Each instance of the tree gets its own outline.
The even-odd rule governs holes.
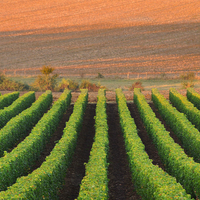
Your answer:
[[[36,80],[34,82],[32,85],[34,88],[41,90],[39,91],[50,90],[54,90],[55,86],[56,87],[58,74],[52,74],[54,70],[54,68],[47,66],[43,66],[41,70],[40,70],[42,74],[42,75],[37,76]]]

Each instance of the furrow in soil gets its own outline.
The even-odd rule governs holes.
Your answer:
[[[157,165],[164,170],[164,166],[158,154],[158,152],[151,139],[147,132],[141,119],[140,116],[139,112],[135,104],[133,103],[129,103],[127,104],[130,111],[131,115],[134,120],[138,130],[138,134],[142,141],[145,146],[145,150],[149,156],[150,159],[152,159],[152,163],[156,165]]]
[[[84,163],[87,163],[89,159],[90,151],[93,143],[93,139],[95,134],[95,126],[94,128],[95,120],[94,120],[96,104],[88,104],[86,108],[86,111],[83,120],[83,124],[81,130],[79,134],[76,148],[70,165],[67,171],[64,184],[59,194],[59,199],[62,200],[73,200],[77,198],[78,197],[81,181],[85,175],[85,167]]]
[[[115,103],[111,103],[107,104],[107,114],[109,139],[109,154],[108,158],[109,162],[108,172],[109,184],[108,183],[109,191],[109,200],[132,200],[136,199],[138,200],[142,198],[135,192],[134,186],[131,179],[131,174],[127,157],[125,149],[123,134],[120,127],[119,117],[118,113],[117,104]]]
[[[54,147],[57,141],[58,142],[60,140],[63,134],[63,131],[66,125],[66,123],[69,119],[69,118],[73,111],[73,106],[72,103],[64,114],[58,126],[58,127],[54,133],[51,137],[49,141],[46,145],[43,151],[40,156],[40,158],[36,161],[35,165],[31,168],[32,171],[40,167],[43,162],[44,162],[46,157],[50,154]]]
[[[173,138],[174,142],[175,142],[181,146],[181,147],[185,152],[187,155],[187,151],[183,148],[183,144],[182,143],[177,136],[172,130],[168,124],[167,126],[167,124],[160,114],[158,110],[152,102],[150,105],[151,108],[154,112],[156,116],[161,122],[164,126],[165,128],[169,133],[172,138]]]

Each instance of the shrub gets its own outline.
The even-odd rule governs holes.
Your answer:
[[[136,81],[138,82],[133,83],[131,87],[129,87],[129,91],[133,91],[135,87],[136,88],[141,88],[139,89],[144,90],[144,87],[143,87],[141,82],[140,81]]]
[[[57,80],[56,79],[58,76],[58,74],[55,74],[51,75],[51,74],[54,70],[55,69],[47,66],[43,66],[42,70],[40,70],[43,75],[39,75],[31,86],[32,86],[34,90],[44,91],[47,90],[54,90],[57,84]]]
[[[194,84],[195,76],[194,72],[189,72],[187,73],[181,74],[180,77],[182,80],[182,87],[185,89],[190,87],[194,87]]]
[[[0,84],[5,80],[5,76],[1,74],[0,75]]]
[[[88,89],[90,91],[97,91],[101,88],[103,88],[103,87],[99,85],[101,84],[96,85],[95,83],[92,83],[88,80],[82,80],[82,81],[79,87],[81,89]]]
[[[20,91],[29,90],[30,87],[26,84],[19,82],[14,81],[5,77],[2,77],[1,75],[0,80],[0,90],[16,91]]]
[[[98,71],[98,74],[96,78],[104,78],[104,76],[100,73]]]
[[[62,80],[59,85],[58,88],[59,91],[63,91],[65,89],[73,90],[77,90],[79,86],[80,85],[76,82],[70,79],[62,79]]]

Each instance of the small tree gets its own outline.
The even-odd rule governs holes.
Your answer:
[[[46,75],[47,76],[51,74],[55,69],[51,67],[47,66],[43,66],[41,70],[40,70],[42,74]]]
[[[99,82],[98,84],[92,83],[88,80],[82,80],[81,85],[80,83],[79,89],[88,89],[90,91],[94,91],[94,92],[99,90],[100,88],[104,89],[102,88],[106,89],[106,87],[105,86],[101,86]]]
[[[104,78],[104,76],[100,73],[98,71],[98,76],[95,78]]]
[[[52,74],[54,70],[54,68],[47,66],[42,66],[44,67],[40,70],[43,75],[38,75],[36,79],[32,85],[32,87],[33,87],[41,91],[46,90],[54,90],[55,86],[56,87],[58,74],[53,74],[52,76]]]
[[[61,79],[63,80],[59,83],[58,90],[63,91],[65,89],[73,90],[73,91],[78,89],[79,88],[79,84],[76,82],[70,79]]]
[[[182,79],[182,85],[184,89],[185,89],[189,87],[194,87],[194,84],[195,76],[194,72],[190,72],[183,74],[179,77]]]

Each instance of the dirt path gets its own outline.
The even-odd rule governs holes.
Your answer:
[[[153,160],[153,164],[157,165],[161,168],[164,169],[164,166],[159,157],[158,152],[151,139],[146,130],[142,121],[140,117],[139,112],[135,104],[129,102],[128,107],[131,113],[132,118],[133,117],[138,130],[138,134],[142,141],[145,146],[145,150],[149,156],[149,158]]]
[[[78,195],[81,181],[85,174],[85,167],[84,163],[88,163],[89,155],[92,145],[95,132],[94,124],[95,122],[94,120],[96,104],[88,104],[86,110],[84,117],[83,122],[82,128],[79,134],[77,144],[70,167],[69,167],[65,178],[65,182],[61,191],[60,190],[59,199],[62,200],[74,200]]]
[[[107,110],[109,131],[109,162],[110,164],[108,169],[109,173],[108,175],[109,181],[109,200],[114,200],[133,199],[131,200],[137,199],[141,199],[141,198],[136,192],[134,188],[134,186],[131,179],[131,174],[127,157],[124,144],[123,134],[121,131],[117,106],[117,104],[111,103],[112,104],[107,104]]]
[[[49,141],[46,145],[42,153],[41,154],[40,158],[36,161],[34,166],[32,167],[31,171],[32,171],[40,167],[41,165],[45,160],[45,159],[50,153],[53,149],[56,143],[56,142],[60,140],[63,134],[63,129],[65,128],[66,124],[66,123],[69,119],[69,118],[72,113],[73,109],[73,105],[70,105],[66,112],[64,114],[58,126],[58,127],[54,133],[51,137]],[[31,173],[30,171],[29,173]]]

